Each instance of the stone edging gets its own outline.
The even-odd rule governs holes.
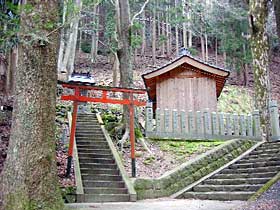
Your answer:
[[[278,172],[275,176],[259,189],[257,192],[252,195],[248,201],[254,201],[256,200],[264,193],[273,185],[279,180],[280,180],[280,172]]]
[[[185,163],[166,173],[162,176],[156,179],[144,179],[140,178],[135,180],[134,187],[137,193],[137,198],[139,199],[156,198],[169,196],[183,189],[187,186],[197,181],[231,161],[246,151],[253,146],[256,142],[255,141],[235,139],[229,141],[224,144],[217,147]]]
[[[80,169],[80,167],[77,148],[76,141],[76,139],[74,139],[74,155],[73,159],[74,165],[74,171],[75,175],[76,189],[77,200],[83,199],[82,198],[82,196],[84,193],[82,181]],[[68,112],[68,116],[69,128],[71,131],[72,120],[72,116],[71,112]]]

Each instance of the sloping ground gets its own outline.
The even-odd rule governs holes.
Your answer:
[[[207,179],[200,184],[194,187],[189,191],[182,194],[179,198],[183,198],[190,199],[188,198],[211,200],[247,200],[260,188],[267,182],[275,176],[280,170],[280,141],[276,142],[268,142],[263,144],[251,152],[246,156],[237,162],[231,165],[217,174]]]
[[[188,141],[156,140],[147,140],[147,147],[151,150],[152,154],[145,151],[142,145],[136,142],[136,156],[137,154],[136,163],[136,177],[143,178],[157,178],[161,176],[165,173],[177,167],[183,163],[192,159],[212,149],[217,146],[225,143],[225,141]],[[131,174],[131,165],[130,150],[124,150],[123,157],[124,160],[123,163],[128,174]]]
[[[223,90],[223,91],[218,100],[218,111],[221,112],[229,113],[246,114],[252,114],[253,110],[253,91],[248,88],[244,88],[239,86],[231,85],[226,85]]]
[[[280,77],[279,71],[280,63],[280,55],[276,53],[275,53],[271,55],[270,60],[271,61],[269,66],[270,70],[270,76],[272,99],[274,99],[278,101],[278,104],[280,104],[280,87],[279,89]],[[236,74],[236,72],[232,72],[228,81],[228,84],[240,86],[243,86],[243,77]],[[253,91],[254,82],[252,70],[249,70],[248,75],[248,88],[252,90]]]

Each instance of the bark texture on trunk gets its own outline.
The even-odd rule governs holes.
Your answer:
[[[6,210],[56,210],[64,208],[58,184],[55,154],[55,106],[56,100],[57,62],[58,32],[54,32],[48,37],[51,42],[45,42],[41,40],[34,40],[30,43],[22,42],[19,47],[19,65],[16,76],[16,86],[12,128],[7,157],[2,175],[0,188],[2,197],[4,202],[2,208]],[[36,0],[29,0],[28,4],[32,6],[32,13],[22,13],[21,18],[20,41],[30,41],[31,36],[29,34],[34,32],[35,27],[38,36],[43,36],[48,34],[55,29],[59,14],[58,7],[59,0],[38,1]],[[53,28],[46,27],[46,23],[53,23]]]
[[[261,129],[263,140],[268,140],[270,132],[269,105],[270,79],[269,81],[269,59],[268,54],[269,49],[268,38],[266,34],[266,26],[268,14],[268,0],[250,0],[250,16],[249,16],[251,31],[251,44],[253,60],[254,81],[255,87],[255,104],[256,108],[260,111]]]
[[[278,0],[273,0],[274,6],[274,10],[276,19],[277,29],[277,33],[280,40],[280,1]]]
[[[133,79],[132,62],[131,57],[132,59],[131,38],[131,27],[130,12],[129,1],[127,0],[116,0],[117,22],[118,44],[117,56],[118,55],[120,67],[120,86],[128,88],[128,87],[132,87],[133,83]],[[126,123],[126,127],[129,127],[129,111],[128,106],[124,106],[124,119]],[[124,94],[123,98],[127,98],[129,97],[125,94]]]
[[[118,34],[118,39],[119,43],[118,50],[117,52],[120,63],[120,85],[123,87],[131,87],[133,83],[132,65],[131,60],[132,49],[131,48],[131,27],[130,16],[129,1],[127,0],[118,0],[119,18],[118,16],[119,21],[118,28],[117,26]]]

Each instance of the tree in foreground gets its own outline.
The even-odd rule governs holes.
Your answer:
[[[268,38],[266,32],[266,27],[268,15],[268,0],[249,0],[249,18],[251,30],[251,45],[253,60],[254,83],[255,85],[255,107],[260,111],[261,131],[264,140],[268,140],[270,132],[269,103],[270,95],[269,64],[269,47]]]
[[[63,204],[58,184],[55,156],[55,113],[57,73],[56,69],[57,63],[56,59],[57,55],[58,33],[57,26],[59,15],[58,6],[59,0],[46,0],[42,1],[32,0],[28,0],[26,5],[22,5],[21,19],[19,36],[20,40],[19,51],[19,63],[16,75],[16,87],[13,118],[13,123],[7,157],[2,175],[0,188],[3,200],[3,209],[8,210],[59,210],[63,209]]]
[[[277,31],[278,37],[280,40],[280,1],[278,0],[273,0],[274,5],[275,19],[276,17]]]

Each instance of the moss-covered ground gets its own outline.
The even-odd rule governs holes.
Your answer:
[[[187,140],[181,141],[164,140],[160,141],[156,141],[156,144],[158,144],[161,150],[169,153],[173,154],[176,159],[180,161],[185,159],[193,155],[197,154],[201,154],[215,147],[224,143],[224,141],[217,140],[213,141],[206,141],[208,140],[202,141],[191,141]]]
[[[231,113],[246,114],[252,113],[253,109],[253,96],[252,92],[248,89],[237,86],[230,85],[226,85],[228,86],[225,86],[219,98],[218,99],[218,111],[221,112]]]

